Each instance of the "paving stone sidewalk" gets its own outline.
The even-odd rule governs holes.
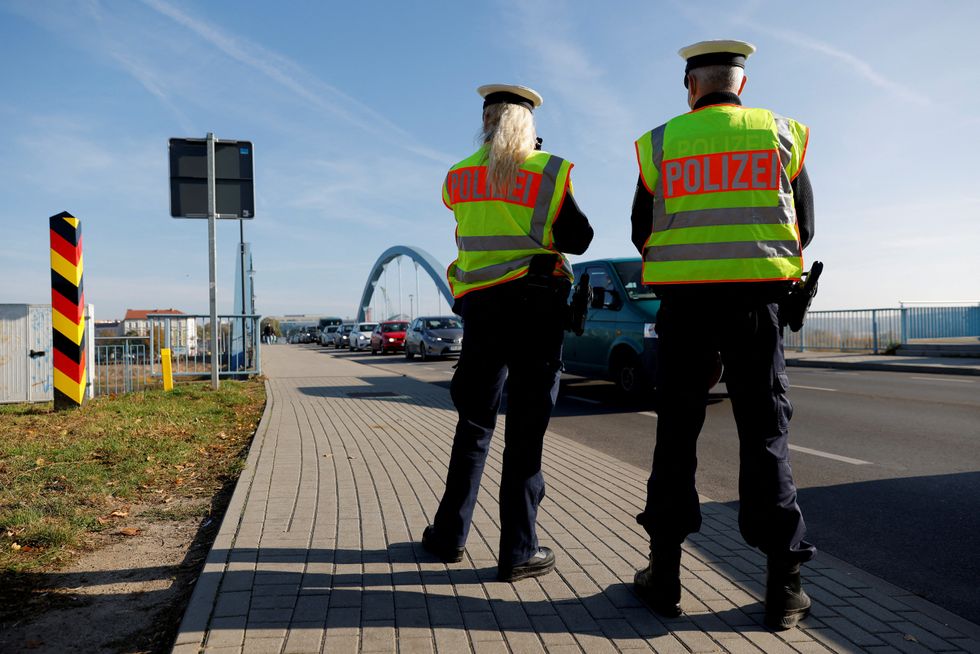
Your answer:
[[[263,349],[269,401],[242,475],[179,632],[173,652],[452,652],[851,652],[980,651],[980,629],[915,596],[824,555],[804,569],[805,582],[814,602],[813,615],[797,629],[773,634],[761,625],[765,559],[741,541],[734,511],[703,497],[703,530],[684,544],[682,618],[660,619],[637,600],[631,590],[633,572],[647,557],[647,539],[633,519],[644,499],[646,472],[549,432],[543,457],[548,490],[539,514],[539,539],[557,552],[557,572],[511,584],[495,582],[498,531],[496,491],[500,473],[502,432],[495,439],[464,560],[451,566],[437,562],[417,544],[441,496],[456,415],[446,389],[300,347],[277,344]]]

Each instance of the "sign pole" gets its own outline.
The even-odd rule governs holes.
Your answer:
[[[245,263],[244,220],[239,219],[240,229],[240,242],[239,246],[240,252],[241,276],[242,322],[242,366],[247,367],[246,326],[246,278]]]
[[[215,177],[215,136],[210,131],[207,135],[207,167],[208,201],[209,264],[210,335],[211,363],[211,384],[213,389],[217,390],[219,386],[218,333],[216,301],[216,278],[217,274],[216,253],[216,200]]]

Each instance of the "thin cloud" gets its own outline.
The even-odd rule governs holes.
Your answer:
[[[934,105],[933,101],[912,89],[883,75],[874,69],[868,62],[853,54],[824,41],[812,38],[799,33],[783,29],[777,30],[761,27],[755,23],[737,16],[732,21],[778,40],[819,53],[844,63],[851,71],[877,87],[907,101],[926,107]]]
[[[602,68],[579,43],[570,26],[555,17],[574,13],[569,6],[546,6],[520,2],[506,5],[515,22],[515,39],[523,48],[533,51],[537,56],[528,58],[535,62],[545,81],[544,86],[554,89],[563,100],[563,104],[587,119],[586,138],[608,157],[615,157],[621,150],[621,143],[632,141],[632,134],[628,132],[636,122],[626,103],[620,100],[616,91],[609,83],[607,71]],[[549,24],[549,38],[539,38],[537,25]]]
[[[162,103],[175,115],[183,130],[188,133],[195,131],[193,125],[184,112],[179,109],[166,92],[162,83],[153,69],[143,64],[132,57],[115,48],[110,48],[106,53],[119,64],[125,72],[135,79],[152,95]]]
[[[452,157],[421,145],[406,131],[378,112],[335,87],[316,78],[287,58],[252,42],[245,48],[239,39],[200,19],[191,16],[163,0],[142,0],[143,4],[191,31],[234,60],[263,74],[305,101],[322,110],[329,111],[367,132],[386,137],[393,133],[403,140],[402,146],[416,155],[443,163]],[[331,95],[341,102],[330,99]]]

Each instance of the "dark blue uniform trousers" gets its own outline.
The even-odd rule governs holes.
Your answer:
[[[464,320],[464,335],[461,354],[451,385],[451,396],[459,414],[444,493],[434,520],[435,536],[444,543],[462,547],[466,541],[505,383],[508,400],[504,435],[505,441],[499,499],[500,533],[498,560],[501,565],[521,564],[530,558],[538,549],[535,525],[538,507],[546,492],[541,466],[543,440],[557,396],[568,286],[530,290],[522,279],[468,294],[461,299],[457,308]]]
[[[701,528],[701,514],[695,483],[697,440],[705,419],[708,380],[720,351],[739,439],[739,527],[745,542],[778,560],[790,563],[810,560],[817,550],[804,540],[805,528],[788,455],[788,427],[793,409],[786,395],[788,388],[778,304],[732,298],[701,301],[666,297],[662,302],[655,327],[659,337],[657,381],[659,394],[657,438],[644,512],[637,516],[655,544],[676,545]]]

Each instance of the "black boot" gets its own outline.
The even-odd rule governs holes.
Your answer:
[[[802,588],[799,563],[779,563],[769,560],[767,567],[767,577],[765,603],[765,625],[774,630],[783,630],[795,627],[799,621],[808,615],[811,605],[811,600]]]
[[[436,536],[433,524],[424,529],[422,537],[422,544],[424,549],[446,563],[456,563],[462,561],[464,553],[464,548],[447,545],[439,540]]]
[[[634,579],[635,592],[655,611],[665,617],[679,617],[682,612],[679,604],[680,598],[680,565],[681,549],[679,544],[675,546],[652,546],[648,566],[636,572]]]

